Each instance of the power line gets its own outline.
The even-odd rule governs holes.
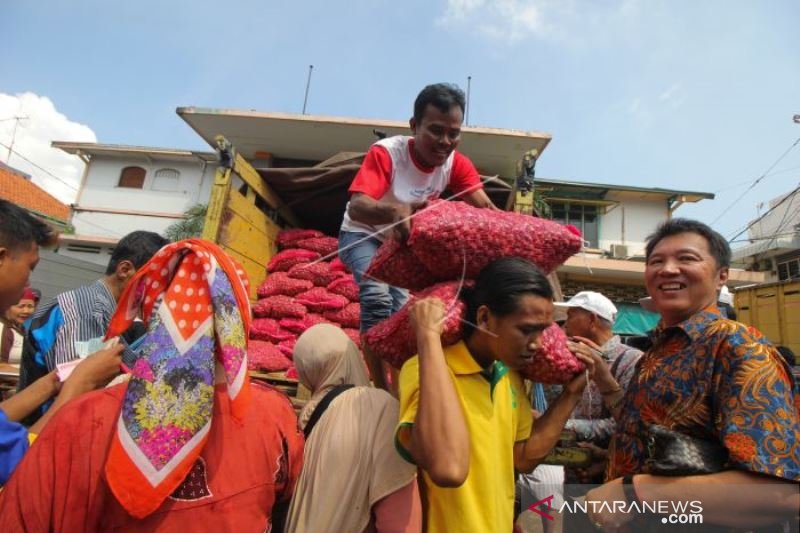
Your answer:
[[[789,199],[794,197],[794,196],[800,189],[800,185],[788,194],[779,202],[773,206],[762,215],[757,218],[751,222],[742,230],[732,237],[728,239],[729,242],[733,241],[747,231],[753,226],[759,222],[770,213],[776,209],[785,202]]]
[[[36,168],[47,174],[51,177],[57,180],[73,190],[77,191],[79,189],[73,185],[69,183],[65,180],[57,176],[48,170],[35,163],[20,153],[4,143],[0,142],[0,146],[2,146],[7,149],[12,153],[19,157]]]
[[[755,180],[751,184],[736,200],[726,208],[723,211],[717,218],[712,221],[710,225],[712,226],[717,222],[751,190],[771,172],[779,162],[783,160],[800,142],[800,137],[798,137],[790,147],[763,173]]]
[[[751,182],[750,178],[727,186],[717,190],[713,191],[716,194],[730,190],[735,189]],[[800,166],[796,166],[788,168],[779,170],[770,173],[765,176],[770,177],[776,175],[785,173],[800,169]]]

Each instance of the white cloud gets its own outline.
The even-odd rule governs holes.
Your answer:
[[[553,28],[547,22],[547,11],[551,4],[545,0],[447,0],[447,6],[444,14],[438,21],[440,25],[450,28],[462,27],[469,30],[475,30],[491,39],[513,43],[532,36],[544,37],[552,33]]]
[[[13,139],[13,152],[8,160],[8,149],[4,146],[0,146],[0,160],[19,170],[32,175],[35,183],[63,202],[68,204],[74,202],[84,165],[79,158],[51,147],[52,140],[80,142],[96,142],[96,136],[88,126],[74,122],[58,111],[50,99],[29,92],[13,95],[0,93],[0,143],[10,147]],[[61,179],[56,179],[35,166],[35,164]],[[24,117],[16,122],[12,117]],[[30,160],[34,165],[25,160]]]
[[[670,105],[674,108],[680,107],[684,102],[686,98],[686,94],[679,83],[673,83],[671,86],[660,94],[658,99],[662,102]]]

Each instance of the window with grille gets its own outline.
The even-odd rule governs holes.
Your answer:
[[[146,172],[144,168],[134,166],[130,166],[122,169],[119,180],[118,187],[135,188],[139,189],[143,188]]]
[[[588,242],[588,248],[598,248],[599,244],[599,233],[598,208],[594,205],[590,205],[563,203],[550,203],[551,211],[551,219],[562,224],[570,224],[581,230],[584,240]]]
[[[178,170],[170,168],[163,168],[156,171],[154,177],[152,187],[153,190],[168,192],[174,192],[179,190],[179,184],[180,173]]]
[[[778,263],[778,272],[779,280],[784,280],[795,279],[800,278],[800,258]]]

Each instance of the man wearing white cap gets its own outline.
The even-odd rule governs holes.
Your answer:
[[[634,372],[636,364],[643,352],[622,343],[619,336],[612,334],[612,327],[617,315],[617,308],[607,297],[595,291],[582,291],[573,296],[568,302],[554,304],[559,308],[566,309],[567,318],[564,327],[565,331],[571,342],[569,347],[575,351],[592,350],[600,354],[608,364],[620,387],[626,388]],[[578,441],[589,443],[596,457],[591,467],[566,472],[566,483],[586,483],[601,482],[605,463],[606,450],[615,428],[614,419],[603,404],[603,396],[614,393],[619,390],[600,390],[593,381],[589,383],[565,428],[576,432]]]

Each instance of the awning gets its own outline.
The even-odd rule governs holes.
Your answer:
[[[637,304],[616,304],[618,311],[617,318],[613,326],[613,333],[624,335],[644,335],[656,326],[660,318],[659,314],[647,311]]]

